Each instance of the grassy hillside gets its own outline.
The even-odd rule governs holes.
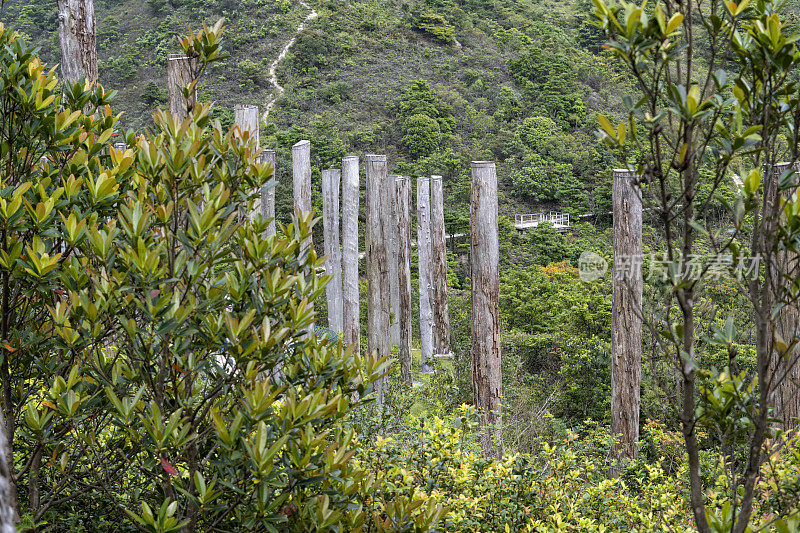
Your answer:
[[[448,224],[454,228],[465,225],[469,160],[498,160],[502,191],[501,210],[506,215],[543,208],[558,208],[574,213],[607,209],[612,157],[596,144],[593,134],[595,112],[617,108],[623,77],[601,49],[599,32],[587,23],[590,1],[516,0],[398,0],[364,1],[318,0],[312,3],[320,14],[303,32],[277,71],[285,92],[262,127],[262,144],[279,149],[279,175],[286,176],[290,144],[305,136],[313,141],[317,169],[333,165],[344,153],[388,153],[397,173],[443,173],[448,191]],[[96,0],[101,83],[119,90],[117,105],[126,127],[140,129],[150,124],[152,111],[166,102],[165,59],[177,47],[175,36],[189,26],[226,17],[229,59],[211,69],[200,87],[200,99],[216,102],[216,113],[225,125],[232,121],[232,106],[237,103],[266,104],[274,91],[268,79],[268,67],[308,11],[296,1],[210,0]],[[6,4],[3,19],[41,47],[43,58],[51,64],[60,60],[55,2],[14,0]],[[279,211],[289,212],[288,185],[279,190]]]

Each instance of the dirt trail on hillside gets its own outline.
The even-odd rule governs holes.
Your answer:
[[[270,83],[274,86],[275,90],[273,95],[269,100],[263,114],[263,119],[266,120],[275,103],[284,91],[284,87],[279,84],[276,74],[276,70],[278,65],[285,57],[290,49],[296,41],[297,37],[304,29],[307,23],[318,16],[316,10],[303,0],[298,0],[301,5],[310,10],[310,12],[301,23],[290,40],[285,44],[277,58],[274,60],[269,69],[269,77]]]

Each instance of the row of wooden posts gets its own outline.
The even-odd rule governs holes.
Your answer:
[[[392,346],[398,346],[402,382],[411,382],[411,182],[408,177],[389,175],[386,155],[365,155],[364,160],[366,183],[367,350],[380,356],[390,356]],[[493,162],[472,162],[471,169],[470,249],[473,400],[482,414],[485,429],[481,442],[486,455],[498,456],[502,453],[501,424],[502,377],[500,367],[498,206],[496,169]],[[359,267],[358,223],[360,179],[358,156],[347,156],[342,161],[342,168],[322,171],[323,227],[327,272],[332,278],[326,289],[329,327],[343,336],[344,343],[360,348]],[[440,176],[417,178],[417,232],[419,287],[421,372],[431,371],[429,363],[434,355],[449,353],[450,333],[447,294],[443,183]],[[613,280],[612,317],[612,391],[611,405],[612,433],[619,438],[613,450],[616,459],[633,458],[637,453],[640,403],[643,282],[640,275]],[[642,257],[642,207],[641,190],[634,171],[620,168],[613,173],[614,257]],[[311,143],[305,139],[292,147],[294,208],[303,212],[311,211]],[[192,70],[188,57],[172,55],[169,64],[170,110],[183,117],[187,106],[179,85]],[[235,124],[258,140],[260,114],[257,106],[235,106]],[[262,217],[273,220],[267,233],[275,235],[275,187],[263,190],[259,207]],[[275,151],[263,150],[260,157],[275,166]],[[378,402],[385,400],[383,383],[378,384]]]
[[[399,348],[401,381],[411,384],[412,346],[411,280],[412,233],[411,222],[411,178],[389,174],[386,155],[366,155],[363,159],[366,181],[366,227],[365,236],[367,291],[367,351],[389,357],[393,345]],[[472,162],[471,230],[472,314],[474,398],[496,430],[493,438],[487,436],[486,445],[494,448],[498,438],[501,390],[499,315],[499,254],[497,181],[494,162]],[[358,156],[346,156],[340,169],[322,170],[323,229],[326,274],[332,276],[326,288],[329,327],[343,336],[343,341],[358,350],[360,346],[359,261],[358,222],[361,161]],[[433,372],[430,363],[435,356],[447,356],[451,350],[447,287],[447,271],[444,214],[444,190],[441,176],[417,177],[416,186],[417,235],[419,286],[421,372]],[[297,212],[311,211],[311,142],[303,139],[292,147],[292,171],[294,207]],[[236,126],[256,140],[259,135],[259,110],[257,106],[237,105],[234,112]],[[257,210],[263,217],[273,219],[268,234],[275,235],[275,187],[263,189]],[[264,162],[275,164],[275,151],[265,150],[260,153]],[[379,403],[384,401],[384,383],[378,383],[377,390]]]
[[[408,177],[389,175],[386,155],[365,155],[364,162],[366,181],[366,206],[367,350],[380,356],[390,356],[392,346],[398,346],[402,382],[411,382],[411,181]],[[485,430],[480,439],[484,453],[496,457],[502,455],[501,422],[502,383],[500,365],[499,290],[499,254],[497,180],[494,162],[476,162],[471,165],[470,251],[473,400],[480,413]],[[343,336],[344,343],[360,348],[358,217],[361,161],[356,155],[343,158],[341,168],[322,171],[323,225],[327,273],[332,277],[326,289],[329,327]],[[443,186],[441,176],[416,178],[417,236],[419,271],[421,371],[430,371],[429,363],[435,354],[449,354],[450,333],[447,297]],[[642,323],[642,278],[637,276],[613,281],[612,328],[612,433],[619,437],[613,452],[617,459],[635,457],[638,442]],[[642,200],[634,171],[614,170],[613,189],[614,221],[614,256],[642,257]],[[294,210],[311,211],[311,143],[305,139],[292,147]],[[193,97],[187,102],[180,88],[185,85],[193,70],[192,61],[185,56],[169,56],[168,67],[170,112],[183,119],[194,104]],[[257,140],[260,116],[258,106],[236,105],[235,123]],[[273,219],[267,234],[275,235],[275,187],[265,188],[256,209],[266,219]],[[275,167],[275,151],[262,150],[260,157]],[[378,402],[384,402],[384,383],[377,384]]]

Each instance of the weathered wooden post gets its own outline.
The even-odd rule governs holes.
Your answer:
[[[774,416],[778,419],[783,430],[790,431],[798,428],[796,420],[800,418],[800,347],[796,346],[788,353],[773,349],[771,365],[776,388],[774,396]],[[800,324],[800,302],[794,301],[787,302],[787,282],[797,279],[800,274],[797,254],[783,250],[772,255],[772,261],[767,265],[775,286],[773,293],[773,308],[782,302],[786,304],[780,308],[775,325],[775,333],[782,338],[785,346],[791,346],[796,334],[796,330]],[[781,191],[780,199],[778,195],[780,176],[791,167],[791,163],[785,162],[776,164],[769,181],[765,182],[765,193],[769,207],[784,200],[791,201],[793,194],[797,190],[798,176],[800,163],[795,163],[794,170],[796,174],[792,180],[793,186]],[[783,379],[778,382],[782,375]]]
[[[611,476],[618,475],[622,459],[635,459],[638,449],[641,370],[642,322],[642,205],[641,190],[635,170],[615,169],[613,173],[612,195],[613,213],[612,325],[611,406],[611,429],[613,438]]]
[[[495,163],[486,161],[478,161],[471,164],[472,181],[471,188],[470,245],[472,315],[472,379],[474,403],[481,413],[481,424],[484,430],[480,440],[484,456],[500,458],[503,452],[501,418],[502,386],[499,311],[499,240],[497,182]]]
[[[259,120],[259,108],[255,105],[246,105],[236,104],[234,107],[234,121],[236,125],[238,125],[242,133],[249,132],[249,136],[256,139],[256,147],[260,147],[259,133],[260,129]]]
[[[396,180],[400,177],[396,175],[388,175],[388,180],[386,184],[390,200],[391,207],[390,211],[391,219],[388,229],[389,233],[387,245],[388,245],[389,269],[390,295],[391,308],[390,319],[390,341],[392,346],[400,346],[401,329],[399,305],[400,307],[399,268],[397,260],[399,250],[398,217],[395,194]]]
[[[358,156],[349,156],[342,159],[342,217],[343,307],[343,337],[345,344],[354,346],[355,353],[360,352],[360,307],[359,284],[359,239],[358,224],[360,193],[359,160]]]
[[[301,140],[292,147],[293,185],[294,211],[293,220],[297,221],[300,214],[304,215],[311,211],[312,207],[311,196],[310,140]],[[311,235],[301,244],[301,256],[304,256],[311,251],[313,243]],[[315,328],[313,324],[309,327],[309,333],[315,332]],[[314,305],[313,302],[308,305],[313,309]]]
[[[387,180],[387,159],[385,155],[366,155],[365,159],[366,173],[366,266],[368,281],[367,308],[368,319],[367,334],[368,353],[387,358],[391,353],[389,332],[390,326],[390,300],[388,242],[389,230],[388,226],[391,222],[389,191],[386,186]],[[384,400],[384,378],[375,384],[378,394],[378,402],[382,404]]]
[[[328,327],[340,335],[343,331],[343,317],[342,272],[339,224],[339,191],[341,175],[341,170],[322,170],[323,227],[324,239],[324,250],[327,257],[325,263],[326,275],[333,277],[326,287],[326,295],[328,310]]]
[[[275,196],[276,186],[262,189],[261,211],[262,217],[266,220],[271,220],[268,225],[266,232],[267,237],[276,235],[275,208]],[[272,179],[277,183],[277,177],[276,154],[275,150],[263,150],[260,154],[260,162],[264,164],[271,164],[273,168],[273,175]]]
[[[16,493],[12,476],[13,468],[13,460],[10,455],[12,449],[8,440],[6,419],[2,408],[0,408],[0,533],[16,533],[15,518],[17,505],[16,498]]]
[[[411,277],[410,263],[411,255],[411,216],[410,211],[411,195],[410,178],[401,176],[397,176],[395,184],[395,204],[397,212],[398,239],[398,253],[397,257],[398,269],[400,342],[399,347],[400,374],[402,383],[411,386],[412,382],[412,350]]]
[[[171,114],[175,116],[180,120],[184,120],[191,112],[196,102],[196,90],[191,92],[188,102],[184,97],[182,89],[193,81],[196,62],[196,59],[192,58],[183,54],[169,54],[167,59],[168,67],[168,79],[169,109]]]
[[[58,12],[61,55],[61,67],[64,80],[75,82],[83,78],[91,82],[97,81],[98,75],[96,37],[96,20],[93,0],[58,0],[57,4]]]
[[[417,177],[417,231],[418,265],[420,305],[420,335],[421,373],[432,373],[433,370],[429,363],[433,356],[434,348],[433,344],[434,336],[433,310],[431,303],[432,296],[431,247],[430,212],[430,179],[426,177]]]
[[[310,153],[310,141],[306,140],[301,140],[293,146],[292,151],[293,177],[293,183],[294,205],[295,209],[304,212],[310,211],[312,207],[311,198],[311,176]]]
[[[294,206],[295,212],[299,211],[303,213],[306,213],[312,210],[311,193],[311,176],[310,153],[310,141],[306,140],[301,140],[293,146],[292,151],[293,177],[293,188]],[[303,250],[308,250],[311,244],[310,238],[303,244]]]
[[[443,181],[441,176],[431,176],[431,231],[432,253],[432,275],[433,293],[432,305],[434,320],[434,350],[436,355],[443,356],[450,356],[450,336],[449,311],[447,288],[447,264],[444,213]]]
[[[235,104],[234,109],[234,122],[239,128],[243,138],[246,134],[249,139],[255,139],[255,147],[257,150],[260,146],[259,131],[259,106]],[[248,218],[254,219],[257,214],[261,213],[263,217],[262,206],[262,198],[266,191],[261,191],[262,193],[254,203],[253,210],[248,214]]]

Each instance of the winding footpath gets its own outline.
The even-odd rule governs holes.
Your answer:
[[[296,41],[299,34],[304,30],[307,23],[318,16],[316,10],[303,0],[298,0],[301,5],[311,11],[300,24],[291,39],[285,45],[276,59],[274,60],[269,69],[269,76],[270,82],[275,88],[273,95],[268,101],[262,118],[266,120],[271,110],[274,106],[277,100],[284,91],[284,87],[279,84],[276,73],[277,66],[285,57],[290,49]]]

